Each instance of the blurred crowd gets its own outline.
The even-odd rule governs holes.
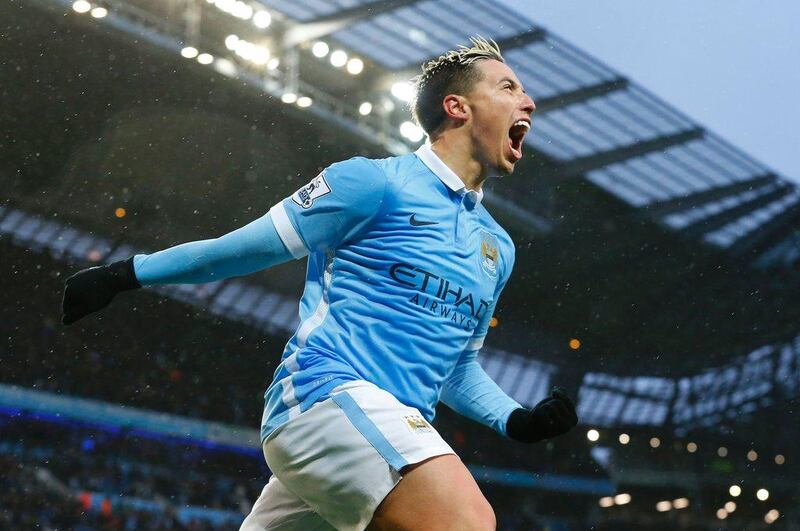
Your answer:
[[[0,417],[0,452],[17,456],[30,465],[43,464],[72,491],[87,491],[149,499],[162,499],[175,506],[201,506],[207,508],[247,511],[267,480],[268,472],[264,465],[259,465],[257,452],[247,455],[205,449],[193,444],[163,441],[142,437],[123,430],[113,432],[72,424],[62,424],[18,417]]]
[[[63,279],[78,268],[21,248],[0,237],[0,248],[11,279],[4,295],[10,304],[0,305],[0,382],[207,420],[258,428],[263,404],[263,394],[280,357],[285,338],[270,337],[243,324],[228,321],[153,293],[124,294],[103,312],[66,329],[58,323]],[[209,454],[190,445],[169,445],[122,434],[95,433],[15,420],[2,426],[3,466],[9,473],[3,477],[0,529],[26,529],[34,521],[43,529],[206,529],[208,522],[181,523],[170,508],[190,505],[246,513],[268,477],[261,455]],[[727,441],[728,458],[711,455],[718,450],[703,442],[695,454],[685,450],[689,440],[665,439],[655,450],[646,443],[651,434],[634,433],[630,444],[623,447],[615,440],[617,433],[605,432],[598,444],[588,444],[584,427],[554,441],[531,446],[515,443],[440,406],[435,425],[467,464],[602,479],[626,469],[681,471],[727,477],[738,472],[781,477],[799,461],[788,454],[786,465],[776,466],[773,455],[762,451],[757,463],[743,458],[749,446],[746,440]],[[602,510],[597,507],[598,494],[555,493],[480,484],[497,513],[499,529],[514,531],[545,529],[582,529],[588,520],[575,518],[576,508],[599,529],[636,529],[643,517],[654,518],[647,529],[694,529],[696,522],[660,518],[649,505],[643,514],[634,507]],[[89,510],[72,495],[59,494],[37,482],[34,471],[44,468],[51,472],[69,492],[93,491],[163,502],[165,510],[153,513],[119,505],[108,511]],[[608,447],[607,460],[590,452],[596,447]]]
[[[44,531],[90,531],[175,530],[190,531],[233,530],[238,529],[238,525],[228,524],[216,524],[196,518],[184,523],[170,510],[155,512],[108,504],[99,510],[90,510],[79,495],[57,488],[41,478],[42,466],[28,463],[21,457],[10,454],[0,454],[0,465],[4,473],[0,476],[0,530],[38,529]]]
[[[282,343],[246,326],[205,315],[196,315],[194,308],[146,292],[120,297],[104,313],[87,318],[69,328],[60,325],[60,302],[64,279],[77,269],[42,255],[20,249],[0,238],[0,252],[10,266],[14,282],[7,286],[5,296],[11,303],[0,307],[0,354],[4,367],[2,381],[42,390],[100,400],[209,420],[258,427],[263,406],[263,393],[283,349]]]

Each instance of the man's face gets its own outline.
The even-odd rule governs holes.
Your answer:
[[[482,60],[475,65],[482,77],[465,96],[472,112],[471,127],[471,134],[475,151],[473,155],[482,163],[486,175],[498,172],[506,174],[512,173],[515,165],[522,157],[522,145],[525,134],[530,130],[531,116],[535,109],[535,105],[531,97],[527,95],[515,74],[506,64],[496,60]]]

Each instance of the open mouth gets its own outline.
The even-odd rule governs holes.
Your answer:
[[[522,158],[522,145],[525,134],[529,131],[530,127],[529,121],[521,120],[517,120],[509,130],[508,137],[509,135],[509,142],[512,153],[515,159],[514,163]]]

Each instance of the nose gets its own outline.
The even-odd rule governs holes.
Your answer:
[[[526,93],[522,93],[523,98],[521,104],[521,110],[525,111],[529,115],[533,113],[536,109],[536,106],[532,98]]]

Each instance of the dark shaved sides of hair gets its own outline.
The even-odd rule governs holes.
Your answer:
[[[429,137],[433,136],[444,123],[447,116],[442,106],[443,98],[449,94],[463,94],[469,91],[481,76],[475,65],[480,61],[490,59],[505,62],[496,42],[477,36],[470,39],[472,47],[462,46],[426,63],[422,67],[422,73],[414,78],[415,96],[411,105],[413,118]]]

